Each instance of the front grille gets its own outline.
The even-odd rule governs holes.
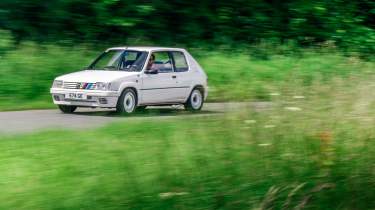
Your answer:
[[[66,89],[79,89],[92,90],[96,89],[96,83],[92,83],[78,82],[64,82],[63,84],[63,88]]]

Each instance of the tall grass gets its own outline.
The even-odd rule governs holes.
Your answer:
[[[375,98],[373,77],[351,76],[345,79],[335,78],[328,84],[323,82],[313,83],[309,89],[302,92],[281,92],[270,96],[272,107],[252,107],[222,116],[191,117],[186,120],[173,119],[161,120],[146,119],[138,121],[127,120],[96,130],[74,131],[53,131],[30,135],[1,138],[0,169],[0,209],[206,209],[371,209],[375,207],[374,140]]]
[[[224,50],[215,52],[193,49],[192,51],[206,71],[209,77],[210,94],[208,100],[212,101],[245,100],[270,100],[270,93],[285,88],[291,89],[310,86],[315,82],[324,81],[328,82],[335,76],[346,77],[351,74],[374,72],[375,64],[371,62],[366,62],[354,57],[346,57],[337,52],[318,50],[302,50],[298,53],[290,53],[285,49],[278,55],[272,55],[272,51],[266,53],[270,54],[260,59],[254,54],[254,50],[238,50],[234,51]],[[0,60],[0,109],[17,109],[51,107],[49,89],[54,78],[59,75],[79,70],[86,66],[99,54],[100,50],[95,51],[90,47],[81,46],[75,47],[66,47],[47,45],[38,45],[31,43],[25,43],[15,48],[2,53]]]
[[[77,48],[68,48],[53,46],[41,46],[31,43],[26,43],[13,50],[7,51],[0,59],[0,96],[16,99],[26,99],[35,100],[48,95],[48,90],[56,76],[81,69],[88,65],[89,61],[94,59],[93,53],[81,47]]]

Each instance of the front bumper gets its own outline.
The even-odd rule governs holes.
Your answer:
[[[95,107],[112,108],[116,107],[119,95],[117,91],[101,91],[85,90],[67,89],[55,88],[51,88],[50,91],[54,104],[59,105],[66,105],[84,107]],[[86,95],[87,95],[87,99],[83,100],[74,100],[65,98],[65,95],[71,93],[82,93]]]

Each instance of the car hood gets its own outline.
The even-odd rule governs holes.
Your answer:
[[[84,70],[86,71],[81,71],[68,74],[57,77],[56,80],[61,80],[71,82],[88,82],[92,83],[101,82],[111,82],[118,79],[135,75],[139,74],[139,72],[134,72],[118,71],[114,71],[94,70]]]

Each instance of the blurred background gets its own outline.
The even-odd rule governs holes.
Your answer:
[[[340,63],[341,55],[372,61],[375,50],[375,3],[370,0],[349,1],[339,0],[301,1],[297,0],[283,1],[264,0],[226,1],[146,1],[112,0],[93,1],[69,0],[30,1],[26,0],[1,0],[0,5],[0,98],[8,98],[0,103],[15,101],[35,102],[32,106],[43,107],[42,101],[47,101],[48,89],[54,76],[84,68],[103,50],[112,46],[135,45],[152,45],[188,48],[198,59],[209,73],[211,86],[224,94],[219,96],[214,93],[210,99],[215,100],[234,98],[238,100],[252,98],[256,97],[265,98],[264,92],[273,85],[268,80],[279,81],[291,68],[280,71],[281,66],[265,64],[262,68],[248,61],[254,59],[261,63],[267,60],[273,62],[271,57],[277,55],[294,59],[302,57],[309,51],[318,55],[312,57],[333,67]],[[235,81],[245,85],[228,92],[226,85],[239,76],[246,79],[242,81]],[[348,71],[340,69],[333,71],[328,68],[314,68],[314,72],[321,71],[341,74]],[[277,57],[286,65],[292,65],[296,62]],[[333,60],[325,59],[323,53],[330,51],[327,56],[338,55]],[[6,105],[0,105],[1,109],[7,109]],[[261,83],[264,79],[268,79],[266,84]],[[313,68],[307,64],[303,68]]]
[[[212,0],[189,1],[171,0],[139,1],[131,0],[0,0],[0,111],[56,108],[52,103],[48,90],[56,76],[85,68],[104,49],[115,46],[146,45],[186,47],[208,73],[210,90],[208,102],[232,103],[245,102],[251,107],[232,112],[201,115],[192,115],[183,111],[170,111],[167,115],[177,117],[160,120],[158,112],[141,114],[135,121],[130,117],[101,128],[81,130],[64,130],[57,128],[32,134],[0,135],[0,209],[243,209],[375,209],[375,2],[371,0],[234,0],[230,1]],[[81,114],[80,116],[89,118],[94,116]]]
[[[252,44],[267,40],[280,44],[291,42],[296,45],[307,46],[329,42],[343,50],[353,50],[364,53],[374,53],[374,2],[369,0],[349,1],[342,0],[324,1],[300,1],[296,0],[282,1],[271,0],[267,1],[254,0],[246,1],[210,1],[206,0],[198,1],[151,1],[109,0],[98,1],[62,0],[41,1],[13,0],[2,0],[1,5],[0,26],[2,30],[3,48],[8,44],[18,45],[25,41],[32,41],[38,43],[46,43],[72,45],[83,44],[105,45],[134,44],[184,45],[191,47],[209,47],[226,46],[236,48],[244,48]]]

